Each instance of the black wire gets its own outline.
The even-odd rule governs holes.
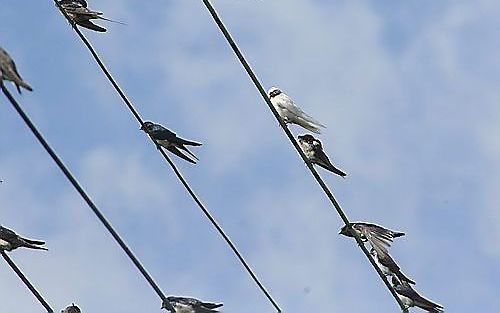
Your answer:
[[[5,260],[8,264],[23,282],[32,293],[46,310],[47,310],[48,313],[53,313],[54,311],[53,310],[36,289],[26,277],[13,261],[4,251],[0,251],[0,253]]]
[[[408,310],[402,302],[393,287],[377,265],[357,233],[353,230],[350,222],[346,215],[327,186],[304,153],[291,133],[284,122],[280,118],[278,113],[272,104],[263,87],[251,68],[220,18],[209,0],[202,0],[212,17],[231,47],[263,98],[289,139],[327,196],[344,223],[353,235],[357,243],[390,291],[403,311],[404,312],[408,312]]]
[[[205,215],[223,238],[237,257],[248,273],[273,306],[277,309],[278,312],[282,312],[279,306],[263,285],[236,247],[222,228],[211,214],[201,202],[183,177],[175,165],[168,156],[162,149],[158,149],[164,158],[171,167],[176,175],[200,209]],[[57,6],[86,46],[106,76],[141,126],[144,126],[144,122],[135,108],[126,96],[107,69],[90,43],[81,32],[78,28],[71,20],[58,2],[54,0]],[[152,142],[158,147],[156,141],[150,136],[149,136]]]
[[[47,142],[7,89],[3,83],[3,81],[0,81],[0,86],[3,92],[17,112],[44,148],[80,195],[88,205],[90,208],[124,251],[161,299],[163,303],[170,305],[166,297],[159,287],[137,258],[132,252],[93,202],[68,169]]]

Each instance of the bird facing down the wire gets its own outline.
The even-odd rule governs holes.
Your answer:
[[[351,224],[352,228],[360,237],[364,241],[370,242],[371,246],[381,251],[387,251],[387,247],[389,247],[394,238],[400,237],[405,235],[405,233],[390,230],[378,225],[370,223],[356,222]],[[349,237],[354,237],[349,230],[346,224],[340,230],[339,234]]]
[[[377,265],[386,276],[396,276],[399,280],[408,282],[410,284],[415,284],[415,282],[410,279],[402,273],[398,265],[389,254],[389,253],[372,248],[370,252],[374,259]]]
[[[188,150],[185,146],[200,146],[203,144],[195,142],[186,140],[176,136],[176,134],[167,129],[161,125],[157,124],[147,121],[140,129],[149,134],[156,142],[159,145],[183,159],[191,163],[195,163],[197,162],[182,153],[179,149],[180,149],[186,152],[195,159],[198,160],[198,158]]]
[[[164,302],[161,309],[166,309],[171,312],[180,313],[210,313],[219,312],[217,308],[224,306],[222,303],[218,304],[217,303],[203,302],[197,299],[184,297],[177,297],[171,296],[167,298],[170,305],[174,310],[169,309],[167,304]]]
[[[418,307],[428,312],[434,313],[438,313],[443,312],[444,307],[424,298],[417,293],[407,282],[401,281],[393,275],[392,279],[392,283],[395,290],[401,300],[406,307],[406,308],[413,307]]]
[[[33,91],[32,87],[25,83],[19,74],[17,70],[16,65],[12,58],[10,56],[4,49],[0,47],[0,79],[10,81],[15,85],[19,93],[21,93],[20,86],[30,91]]]
[[[298,107],[294,103],[292,99],[278,88],[276,87],[271,87],[268,91],[268,95],[272,104],[277,111],[284,123],[296,124],[304,128],[317,134],[320,134],[320,128],[324,128],[326,127],[305,113]]]
[[[84,0],[60,0],[59,3],[70,19],[75,23],[85,28],[99,32],[106,32],[106,29],[98,25],[94,24],[91,20],[95,19],[99,19],[121,24],[123,23],[102,17],[103,13],[97,11],[93,11],[87,8],[87,2]]]
[[[73,303],[71,306],[69,306],[60,312],[63,313],[81,313],[81,312],[80,308]]]
[[[317,164],[325,169],[334,173],[344,178],[347,174],[335,167],[330,161],[328,157],[324,152],[320,140],[316,139],[311,135],[308,134],[304,135],[298,135],[298,142],[302,150],[306,156],[313,164]]]
[[[24,238],[18,235],[13,231],[2,226],[0,226],[0,251],[11,251],[20,247],[24,247],[33,249],[48,250],[48,248],[42,247],[46,242]]]

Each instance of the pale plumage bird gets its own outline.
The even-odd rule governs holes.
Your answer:
[[[195,159],[198,160],[196,156],[188,150],[186,146],[200,146],[203,144],[191,141],[189,141],[176,136],[177,135],[161,125],[146,121],[140,129],[147,133],[157,142],[158,146],[159,145],[183,159],[191,163],[195,163],[197,162],[183,154],[180,150],[182,150],[186,152]]]
[[[17,89],[20,94],[21,92],[21,87],[29,91],[33,91],[32,87],[24,81],[19,74],[17,70],[16,65],[12,58],[10,56],[4,49],[0,47],[0,79],[13,82]]]
[[[61,313],[81,313],[81,312],[80,308],[73,303],[71,303],[73,304],[67,307],[63,310],[62,309]]]
[[[87,8],[87,2],[84,0],[60,0],[59,3],[70,19],[75,23],[85,28],[99,32],[106,32],[106,29],[92,22],[92,20],[99,19],[121,24],[123,23],[105,18],[103,16],[103,12],[93,11]]]
[[[0,226],[0,250],[5,251],[11,251],[20,247],[31,248],[29,249],[49,250],[42,246],[46,243],[42,241],[24,238],[18,235],[13,231],[2,226]]]
[[[379,251],[376,249],[372,248],[370,252],[374,259],[377,265],[386,276],[396,276],[399,280],[408,282],[410,284],[415,284],[415,282],[406,276],[401,272],[400,268],[394,260],[388,253],[383,251]]]
[[[306,156],[313,164],[317,164],[325,169],[334,173],[344,178],[347,174],[342,171],[334,166],[330,161],[327,155],[324,153],[321,141],[308,134],[298,136],[298,142],[302,150]]]
[[[401,281],[397,278],[393,276],[392,281],[393,286],[396,292],[403,303],[407,308],[412,307],[418,307],[428,312],[434,313],[438,313],[443,312],[444,307],[420,296],[406,281]]]
[[[356,223],[351,223],[352,229],[360,236],[361,240],[369,242],[373,248],[375,248],[381,251],[387,251],[387,249],[390,245],[394,238],[400,237],[405,235],[404,233],[391,230],[375,224],[362,222],[354,222]],[[340,230],[339,234],[349,237],[354,237],[349,230],[346,224]]]
[[[164,302],[161,309],[166,309],[171,312],[180,313],[211,313],[220,312],[216,309],[223,306],[222,302],[218,304],[217,303],[203,302],[195,298],[181,297],[170,296],[167,299],[169,303],[174,310],[168,309],[168,305]]]
[[[298,107],[294,103],[294,102],[289,96],[282,92],[279,88],[275,87],[271,87],[268,91],[268,95],[272,104],[277,111],[284,123],[296,124],[304,128],[317,134],[320,134],[321,132],[320,128],[324,128],[326,127],[305,113]]]

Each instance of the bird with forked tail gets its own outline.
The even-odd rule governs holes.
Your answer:
[[[46,243],[43,241],[35,240],[24,238],[18,235],[13,231],[0,225],[0,251],[11,251],[16,249],[20,247],[31,248],[29,249],[49,250],[42,246]]]

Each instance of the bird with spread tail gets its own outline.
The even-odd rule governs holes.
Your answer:
[[[188,150],[186,146],[200,146],[203,144],[183,139],[179,137],[174,133],[161,125],[149,121],[145,121],[141,129],[152,137],[158,145],[163,147],[169,151],[173,153],[179,157],[191,163],[195,164],[196,162],[187,156],[183,154],[180,150],[182,150],[186,152],[196,160],[199,160],[195,155]]]
[[[121,24],[123,23],[102,17],[103,13],[97,11],[93,11],[87,8],[87,2],[84,0],[60,0],[59,3],[61,7],[71,20],[76,24],[88,29],[93,30],[99,32],[106,32],[106,29],[92,22],[91,20],[99,19]]]

